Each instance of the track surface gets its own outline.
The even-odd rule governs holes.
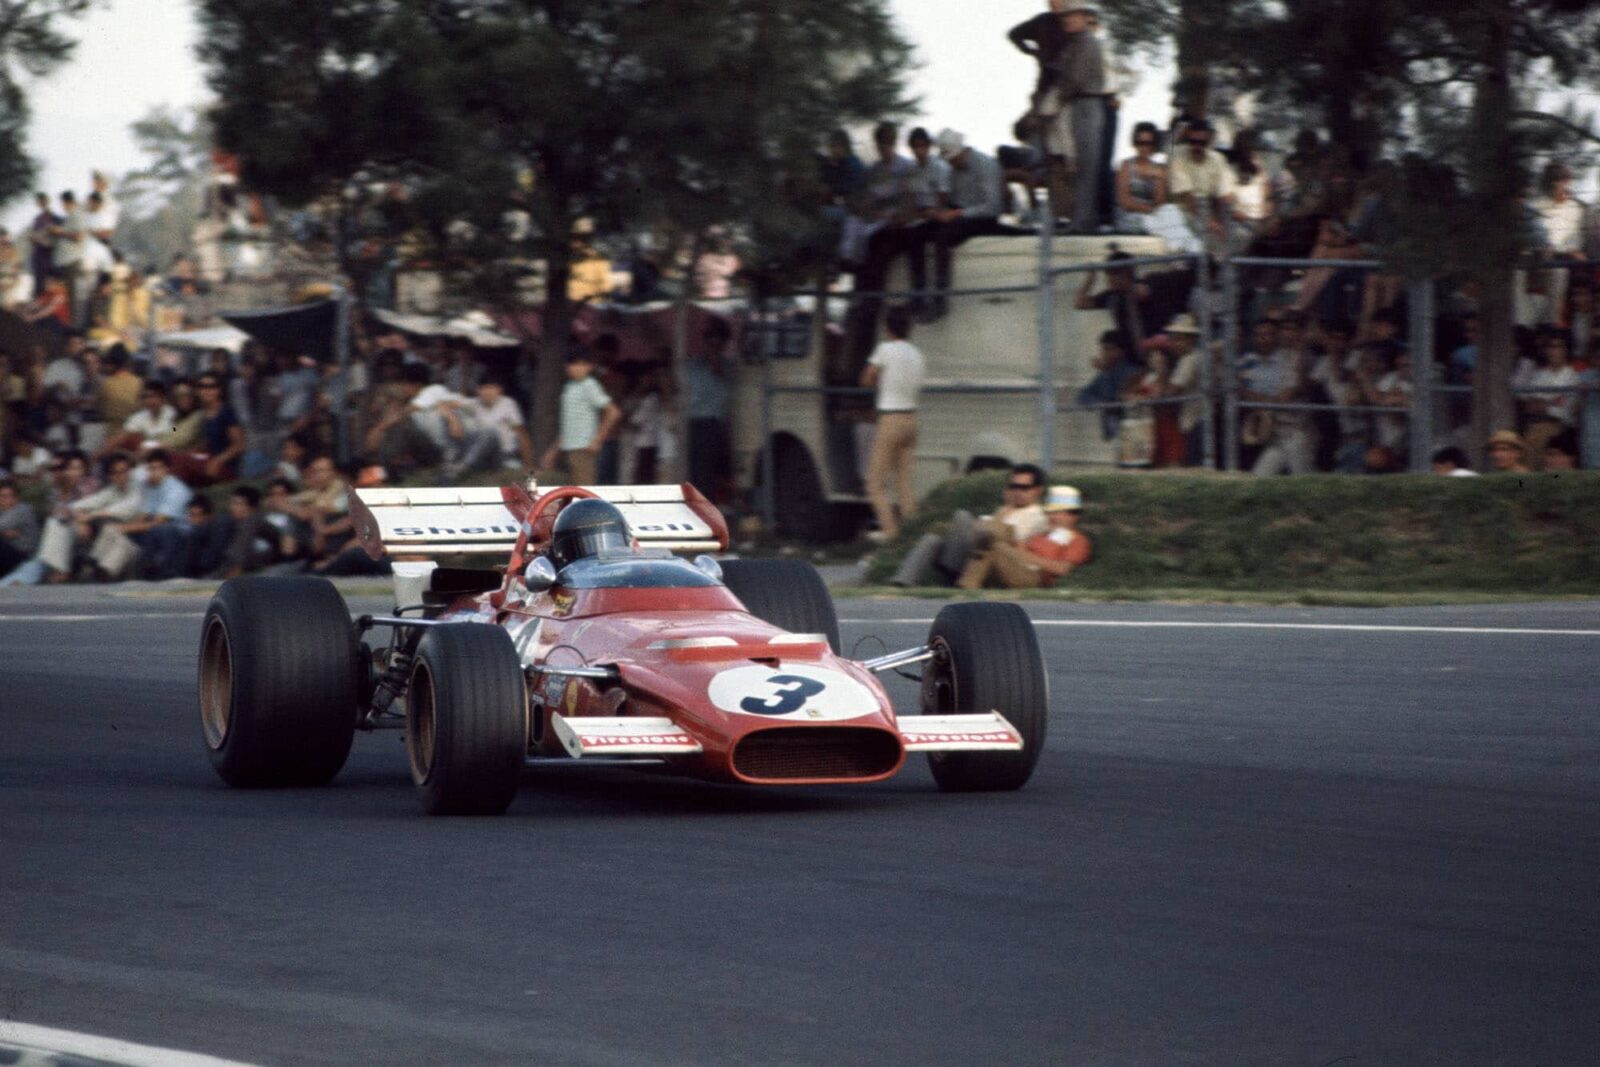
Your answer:
[[[194,656],[203,598],[132,599],[38,590],[0,603],[0,1017],[263,1063],[757,1064],[1590,1063],[1600,1040],[1600,610],[1591,604],[1373,611],[1033,605],[1039,620],[1204,622],[1197,627],[1042,626],[1052,675],[1052,735],[1035,780],[1017,795],[941,796],[920,761],[884,787],[760,792],[609,772],[531,775],[507,818],[430,820],[416,814],[396,736],[364,737],[335,787],[304,792],[229,792],[202,755],[194,707]],[[1226,622],[1589,630],[1546,635],[1211,627]],[[927,619],[938,605],[915,601],[840,602],[847,619]],[[877,631],[893,647],[919,643],[926,624],[849,622],[846,641]]]

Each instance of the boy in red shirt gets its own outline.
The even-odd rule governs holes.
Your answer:
[[[1081,494],[1074,486],[1051,486],[1043,505],[1051,527],[1018,546],[1000,543],[973,558],[956,584],[963,589],[978,589],[988,585],[1011,589],[1046,588],[1091,559],[1092,541],[1077,530],[1081,514]]]

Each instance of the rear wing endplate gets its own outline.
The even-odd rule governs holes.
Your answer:
[[[537,501],[542,491],[486,487],[455,488],[380,488],[351,490],[350,508],[358,539],[374,560],[386,554],[396,558],[425,559],[448,555],[510,555],[522,530],[522,522],[506,498]],[[686,552],[711,552],[726,549],[728,532],[719,512],[688,483],[680,485],[621,486],[590,487],[590,492],[619,506],[640,546]]]

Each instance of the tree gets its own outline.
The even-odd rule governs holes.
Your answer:
[[[121,210],[115,244],[131,261],[162,265],[189,247],[192,231],[203,207],[208,157],[212,139],[210,126],[204,115],[157,106],[130,125],[130,132],[137,147],[146,160],[145,165],[123,175],[115,192]]]
[[[27,128],[31,113],[24,85],[27,79],[47,75],[70,59],[77,43],[60,31],[61,21],[83,15],[96,0],[0,0],[0,203],[6,203],[31,190],[37,167],[27,152]]]
[[[666,225],[691,234],[713,223],[729,223],[781,259],[803,245],[810,221],[802,206],[815,169],[814,153],[829,127],[897,114],[907,107],[902,76],[911,50],[894,29],[883,0],[651,0],[357,0],[307,7],[294,0],[200,0],[203,57],[221,102],[215,116],[219,142],[242,157],[245,185],[292,203],[315,199],[361,178],[405,183],[408,219],[440,261],[456,265],[475,297],[503,306],[513,304],[535,261],[546,263],[545,338],[537,380],[538,426],[552,428],[570,310],[566,301],[573,223],[585,216],[612,234]]]

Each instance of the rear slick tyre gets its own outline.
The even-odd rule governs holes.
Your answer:
[[[202,629],[199,670],[199,698],[202,735],[212,766],[229,786],[250,788],[325,785],[339,773],[351,749],[361,689],[357,637],[343,598],[331,582],[313,577],[243,577],[225,581],[210,602]]]
[[[815,567],[804,560],[783,559],[721,560],[724,584],[744,605],[751,615],[791,633],[819,633],[825,636],[831,650],[837,655],[840,650],[840,638],[836,607],[828,587]]]
[[[498,626],[476,623],[457,623],[429,628],[420,643],[407,692],[406,746],[414,782],[423,811],[433,815],[502,815],[515,798],[527,752],[528,722],[527,697],[522,666],[509,634]]]
[[[1027,782],[1037,762],[1045,740],[1049,703],[1047,678],[1034,627],[1028,615],[1016,604],[976,602],[947,605],[935,618],[927,640],[935,655],[923,672],[921,705],[923,714],[1001,713],[1022,736],[1024,746],[1021,752],[954,752],[929,754],[930,769],[941,791],[991,791],[1019,789]]]

